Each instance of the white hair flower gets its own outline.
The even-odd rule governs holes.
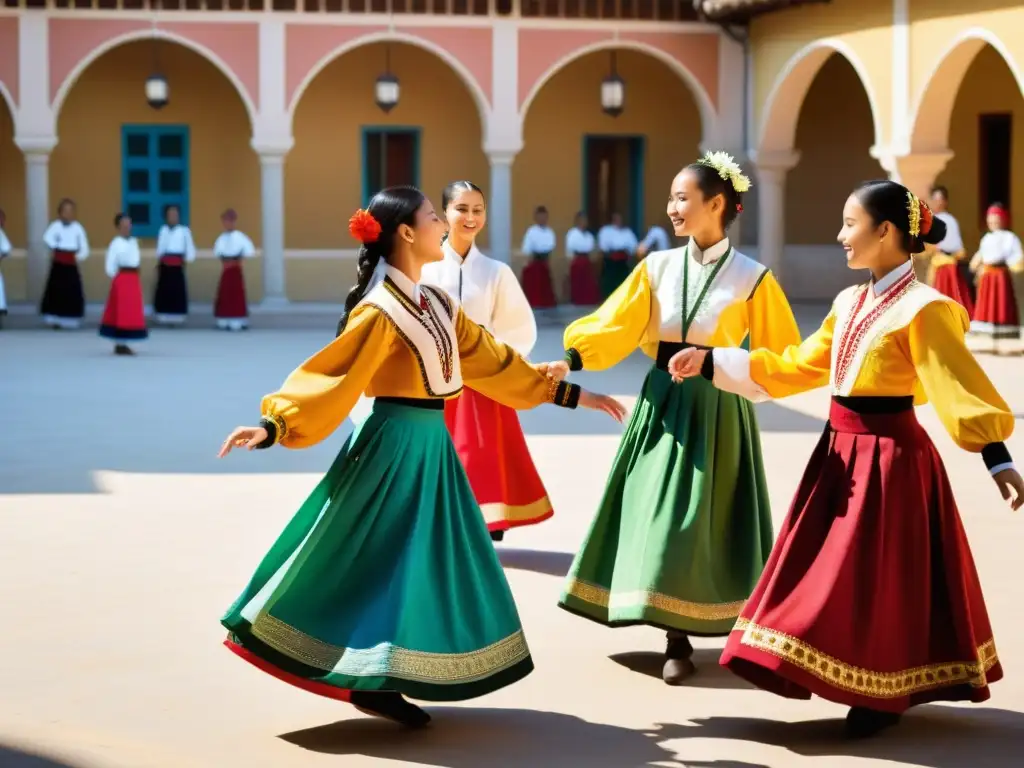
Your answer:
[[[742,173],[742,169],[732,156],[723,151],[712,152],[708,150],[698,162],[715,170],[723,180],[728,181],[737,193],[746,193],[752,186],[749,178]]]

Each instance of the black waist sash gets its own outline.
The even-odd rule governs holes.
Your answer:
[[[388,396],[376,397],[376,401],[386,403],[430,410],[444,410],[445,400],[440,398],[412,398]]]
[[[842,407],[859,414],[893,414],[907,411],[913,409],[914,399],[912,395],[906,396],[833,396],[831,400]]]
[[[667,372],[670,359],[677,353],[685,349],[690,348],[709,350],[713,349],[713,347],[682,342],[659,341],[655,365],[660,370]]]

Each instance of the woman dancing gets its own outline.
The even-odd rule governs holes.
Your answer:
[[[543,484],[533,463],[516,411],[466,386],[460,396],[445,402],[445,420],[493,541],[501,541],[507,529],[538,523],[552,516],[552,508]],[[454,298],[468,318],[487,330],[498,340],[526,358],[537,341],[537,328],[531,307],[513,272],[507,265],[485,256],[475,245],[475,240],[486,224],[486,204],[481,189],[470,181],[458,181],[447,185],[442,194],[442,210],[449,227],[442,260],[424,266],[422,276],[423,283],[439,286]]]
[[[741,197],[751,184],[728,154],[710,153],[682,170],[673,181],[667,211],[677,237],[689,237],[688,246],[649,254],[596,312],[569,325],[564,341],[571,370],[599,370],[611,367],[639,348],[655,359],[621,442],[596,518],[571,568],[560,605],[578,615],[614,627],[645,623],[669,632],[662,677],[667,684],[680,684],[694,672],[690,636],[727,636],[760,575],[772,545],[772,523],[753,404],[699,379],[675,387],[666,369],[672,354],[686,347],[736,347],[744,343],[780,351],[801,338],[786,297],[767,268],[733,249],[725,233],[741,209]]]
[[[727,349],[681,351],[670,360],[669,369],[678,381],[701,375],[721,389],[762,401],[830,385],[833,395],[829,421],[809,463],[763,575],[729,638],[720,663],[759,687],[789,698],[807,699],[813,694],[850,707],[846,725],[851,736],[869,736],[898,722],[907,707],[931,701],[987,701],[990,684],[1003,677],[978,577],[945,469],[929,437],[917,421],[913,405],[931,400],[948,432],[962,449],[980,454],[1002,494],[1016,510],[1024,501],[1024,485],[1003,442],[1013,432],[1014,416],[964,344],[969,321],[964,306],[916,280],[910,256],[943,239],[945,226],[916,195],[895,182],[886,180],[864,183],[846,200],[840,237],[850,268],[871,270],[872,282],[842,291],[820,329],[798,346],[783,351]]]
[[[600,409],[621,420],[624,410],[616,401],[546,377],[544,365],[536,368],[474,323],[439,289],[418,285],[423,264],[440,259],[444,225],[419,189],[395,186],[379,193],[350,221],[350,231],[360,242],[358,282],[347,297],[339,336],[290,375],[279,392],[264,397],[260,426],[234,429],[221,448],[221,457],[234,448],[309,447],[328,437],[344,419],[362,392],[374,398],[371,415],[357,427],[328,471],[257,568],[254,577],[221,621],[230,632],[226,646],[264,671],[308,691],[351,703],[360,709],[414,727],[428,723],[429,715],[402,695],[440,702],[481,696],[523,678],[533,667],[513,598],[444,423],[443,404],[466,384],[510,406],[527,409],[544,403]],[[385,278],[363,295],[380,261]]]

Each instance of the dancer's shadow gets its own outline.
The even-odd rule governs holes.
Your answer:
[[[810,757],[847,756],[890,761],[894,763],[925,768],[1019,768],[1024,762],[1024,713],[987,707],[929,705],[912,709],[898,726],[872,739],[851,741],[843,737],[843,720],[835,719],[789,723],[765,719],[718,717],[692,720],[695,727],[678,734],[683,737],[743,740],[785,748],[797,754]]]
[[[596,723],[560,713],[520,709],[429,707],[434,723],[424,730],[403,732],[387,721],[364,718],[349,720],[281,735],[282,739],[305,749],[332,755],[360,755],[446,768],[521,768],[525,766],[589,766],[593,768],[639,768],[643,766],[673,764],[675,753],[658,743],[679,738],[688,727],[670,725],[647,731]]]
[[[0,768],[76,768],[71,764],[64,761],[24,751],[18,748],[0,745]]]
[[[692,659],[698,671],[680,687],[693,687],[713,689],[754,689],[752,685],[720,666],[719,661],[721,650],[710,648],[699,648],[694,650]],[[660,680],[662,676],[664,661],[664,654],[644,651],[619,653],[609,656],[612,661],[632,671]]]
[[[503,567],[512,569],[529,571],[541,574],[563,577],[567,574],[574,558],[572,554],[560,552],[526,549],[504,548],[497,548],[498,557]]]

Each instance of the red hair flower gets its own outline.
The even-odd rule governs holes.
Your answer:
[[[928,204],[923,200],[919,199],[920,219],[920,234],[923,236],[927,235],[931,230],[934,218],[933,212]]]
[[[359,209],[353,214],[349,220],[349,232],[352,237],[364,245],[376,242],[379,238],[382,230],[381,226],[374,216],[364,209]]]
[[[736,206],[736,210],[738,213],[742,213],[744,209],[742,204],[737,202]]]

